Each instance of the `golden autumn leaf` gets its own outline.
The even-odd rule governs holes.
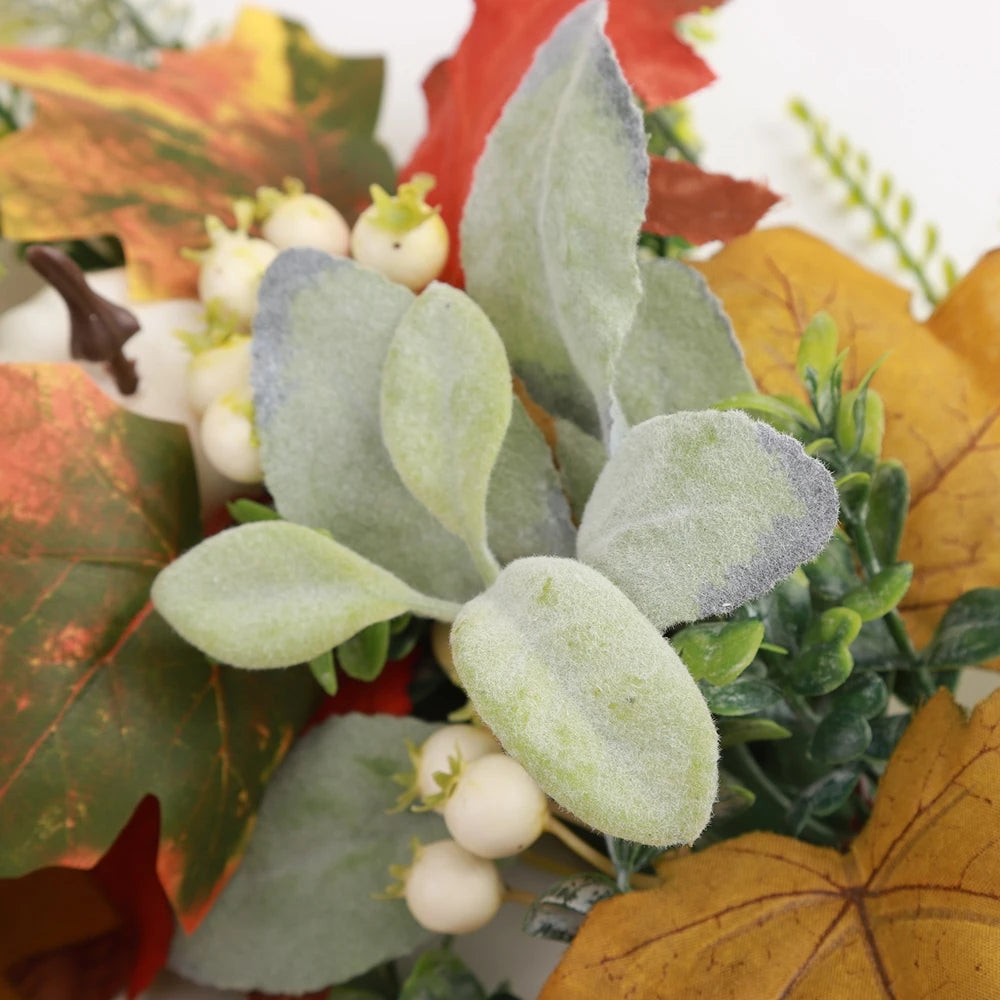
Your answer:
[[[655,1000],[968,1000],[1000,997],[1000,691],[981,703],[968,721],[947,692],[941,691],[919,712],[894,753],[866,827],[846,854],[768,833],[749,834],[662,864],[663,888],[615,897],[596,905],[539,1000]]]
[[[911,506],[899,557],[916,565],[913,583],[901,606],[916,643],[923,645],[948,605],[967,589],[1000,585],[1000,374],[1000,253],[989,254],[954,290],[925,324],[911,317],[908,292],[884,278],[874,274],[819,240],[794,229],[757,231],[737,240],[699,268],[722,300],[762,392],[802,394],[794,368],[799,336],[814,313],[826,309],[839,325],[841,348],[850,347],[844,383],[851,386],[886,352],[890,353],[872,383],[886,402],[886,430],[883,455],[903,461],[911,481]]]
[[[206,245],[202,217],[209,212],[232,219],[231,199],[253,195],[259,184],[278,185],[285,176],[299,177],[314,192],[330,200],[351,221],[368,202],[369,183],[391,184],[394,174],[386,152],[372,139],[382,86],[382,60],[341,58],[321,50],[301,26],[258,8],[242,12],[231,38],[192,51],[161,51],[157,65],[149,70],[78,50],[0,49],[0,78],[28,89],[36,102],[34,123],[0,141],[0,205],[4,237],[16,240],[55,240],[114,234],[124,242],[132,297],[137,300],[193,295],[198,267],[178,255],[181,247]]]

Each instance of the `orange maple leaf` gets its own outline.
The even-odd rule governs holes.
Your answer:
[[[839,325],[842,347],[850,347],[844,384],[851,385],[886,352],[890,353],[873,381],[887,408],[883,455],[903,461],[911,481],[911,505],[899,557],[916,565],[913,583],[901,607],[918,645],[927,641],[946,607],[966,590],[1000,584],[1000,506],[1000,397],[996,388],[1000,380],[1000,253],[990,254],[959,284],[925,324],[912,318],[908,292],[867,270],[819,240],[792,229],[759,231],[734,241],[708,262],[698,265],[731,318],[761,392],[802,394],[794,367],[800,333],[815,313],[826,309]]]
[[[252,7],[241,14],[231,39],[190,51],[163,51],[155,68],[145,69],[75,50],[0,49],[0,77],[28,89],[35,99],[35,122],[0,142],[0,203],[4,236],[18,241],[81,238],[111,233],[120,237],[125,247],[132,297],[137,300],[193,295],[197,266],[179,256],[181,247],[206,245],[202,217],[208,212],[232,218],[230,201],[293,175],[334,204],[351,220],[367,204],[369,183],[391,184],[394,174],[386,152],[371,139],[383,84],[381,59],[343,59],[321,50],[301,26]]]
[[[1000,996],[1000,691],[979,705],[969,721],[944,690],[923,707],[901,741],[882,780],[870,821],[846,854],[772,834],[753,833],[661,865],[665,885],[661,889],[618,896],[597,905],[539,1000],[603,1000],[613,998],[697,1000],[968,1000]]]

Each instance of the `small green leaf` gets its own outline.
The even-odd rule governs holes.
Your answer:
[[[866,522],[876,556],[881,564],[888,565],[896,562],[910,499],[909,482],[904,466],[898,460],[890,459],[877,464],[873,474],[866,518]]]
[[[802,567],[809,580],[814,594],[822,603],[838,603],[844,595],[857,587],[858,579],[850,546],[845,537],[838,530],[816,558]]]
[[[402,316],[385,358],[381,388],[381,436],[394,466],[406,487],[450,532],[462,539],[488,582],[499,567],[487,546],[486,503],[489,479],[507,431],[512,411],[510,373],[502,342],[485,314],[467,295],[449,285],[433,282]]]
[[[587,2],[566,16],[540,50],[487,140],[465,205],[461,228],[462,258],[468,291],[492,319],[505,343],[512,368],[524,381],[531,396],[551,414],[573,420],[584,430],[607,441],[610,425],[613,362],[633,322],[642,293],[635,250],[648,199],[648,162],[643,120],[602,29],[604,9]]]
[[[867,719],[872,719],[880,715],[888,705],[889,693],[885,683],[878,674],[870,670],[855,670],[845,683],[836,692],[832,698],[835,709],[861,716]]]
[[[280,514],[290,521],[331,532],[339,541],[420,591],[451,600],[466,600],[481,588],[481,581],[463,542],[451,533],[406,489],[382,443],[379,406],[383,362],[397,326],[415,298],[409,290],[354,262],[311,249],[296,248],[283,252],[267,271],[261,287],[252,343],[252,382],[265,479]]]
[[[853,660],[849,646],[860,630],[862,622],[856,612],[839,606],[825,611],[811,622],[804,638],[802,651],[785,670],[789,685],[798,693],[813,696],[828,693],[839,687],[849,677],[853,667]]]
[[[404,983],[399,994],[399,1000],[487,1000],[487,994],[476,977],[459,956],[449,949],[442,948],[423,953],[418,959],[412,971]]]
[[[812,784],[798,797],[788,815],[788,821],[794,834],[799,836],[811,816],[821,817],[831,815],[839,809],[853,792],[861,773],[861,767],[856,763],[832,771]]]
[[[720,410],[739,409],[756,419],[764,421],[780,432],[799,437],[806,428],[812,429],[816,428],[816,418],[812,410],[795,397],[785,396],[774,396],[755,393],[741,393],[729,397],[716,404],[715,408]]]
[[[843,764],[860,758],[868,748],[872,738],[872,733],[868,721],[863,715],[838,707],[823,718],[813,735],[809,752],[811,757],[818,762],[829,765]]]
[[[868,749],[868,756],[880,760],[888,761],[912,717],[908,712],[874,719],[870,723],[873,735],[871,743]]]
[[[870,621],[882,617],[896,607],[909,588],[913,575],[913,565],[909,563],[899,563],[881,570],[860,586],[840,598],[842,606],[857,612],[863,621]]]
[[[583,431],[571,421],[557,417],[555,423],[557,438],[556,454],[558,461],[562,486],[570,502],[573,518],[578,523],[581,518],[594,486],[608,459],[607,451],[602,442]]]
[[[734,746],[749,742],[785,739],[792,735],[790,730],[768,718],[732,717],[718,719],[717,724],[720,735],[720,743],[723,748]]]
[[[670,642],[696,680],[704,679],[717,686],[724,686],[734,681],[753,660],[764,636],[764,625],[761,621],[745,620],[699,623],[688,626],[671,637]]]
[[[451,631],[455,668],[476,710],[511,755],[520,761],[544,791],[586,823],[606,833],[641,843],[662,846],[693,841],[708,821],[716,789],[717,738],[706,704],[681,660],[656,629],[612,583],[592,569],[573,560],[531,557],[507,565],[490,589],[464,606]]]
[[[227,510],[234,521],[240,524],[266,520],[280,520],[280,516],[272,507],[244,498],[227,503]]]
[[[336,695],[338,688],[338,682],[332,650],[328,650],[309,661],[309,669],[326,694],[330,696]]]
[[[712,822],[720,822],[737,815],[751,807],[756,799],[755,794],[749,789],[739,784],[729,776],[720,775],[720,781],[719,794],[713,810]]]
[[[841,499],[841,504],[849,509],[860,509],[866,501],[870,490],[871,478],[868,473],[860,471],[854,471],[836,480],[835,484]]]
[[[426,945],[435,937],[414,922],[403,901],[372,898],[386,887],[388,865],[407,862],[413,837],[427,844],[445,835],[444,825],[437,813],[389,813],[399,790],[392,777],[407,766],[406,739],[420,745],[434,728],[415,719],[355,714],[332,718],[309,732],[297,743],[272,779],[243,861],[194,934],[175,934],[169,965],[183,976],[220,988],[281,994],[310,992],[354,977],[376,965]]]
[[[247,668],[269,668],[309,661],[334,647],[368,625],[413,609],[432,617],[451,617],[458,608],[416,593],[397,578],[322,533],[284,521],[265,521],[234,528],[209,538],[179,558],[159,574],[152,587],[153,602],[162,615],[185,639],[224,663]]]
[[[616,883],[606,876],[596,873],[589,873],[572,876],[557,883],[542,893],[528,906],[521,928],[530,935],[546,939],[567,942],[572,941],[585,918],[596,903],[619,893]]]
[[[812,614],[809,579],[800,567],[779,583],[769,592],[756,600],[752,606],[755,612],[765,624],[765,636],[773,643],[794,653],[798,648],[803,634]]]
[[[713,714],[724,716],[738,716],[747,715],[767,709],[781,701],[780,692],[771,684],[766,681],[752,678],[741,678],[721,688],[711,687],[703,682],[702,689],[709,707]]]
[[[832,370],[837,356],[838,332],[833,318],[825,311],[816,314],[808,324],[802,334],[797,355],[796,366],[799,377],[803,382],[807,381],[807,373],[810,369],[818,384],[825,381]]]
[[[819,462],[806,458],[799,443],[738,411],[702,411],[659,416],[635,427],[626,436],[602,472],[587,504],[577,540],[578,557],[619,585],[658,628],[728,612],[764,592],[824,546],[837,520],[839,504],[830,474]]]
[[[384,666],[388,655],[390,640],[390,629],[388,621],[381,621],[368,626],[337,647],[336,652],[337,661],[344,672],[354,679],[365,681],[371,681],[378,677]]]
[[[615,392],[628,422],[633,426],[649,418],[682,410],[701,410],[736,394],[752,392],[754,385],[729,321],[702,276],[679,261],[657,258],[639,263],[644,295],[634,322],[615,364]]]
[[[932,669],[941,670],[981,664],[1000,655],[1000,588],[979,588],[966,592],[949,606],[938,625],[930,643],[923,655],[924,663]]]

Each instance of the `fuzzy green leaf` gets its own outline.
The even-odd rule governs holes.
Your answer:
[[[482,586],[465,545],[444,527],[403,485],[381,440],[379,405],[383,364],[394,330],[415,298],[407,289],[347,260],[314,250],[294,249],[282,253],[264,276],[253,341],[252,381],[265,478],[280,514],[288,520],[329,531],[344,544],[422,592],[453,600],[465,600]]]
[[[466,294],[450,286],[435,282],[405,312],[390,343],[383,369],[381,389],[381,420],[383,441],[395,467],[406,487],[450,532],[465,541],[475,563],[494,567],[488,578],[496,573],[495,561],[487,548],[486,502],[489,480],[511,417],[512,396],[509,367],[502,342],[485,314]]]
[[[766,591],[822,548],[838,520],[838,498],[829,473],[819,462],[807,457],[798,443],[737,411],[704,411],[656,417],[632,429],[603,470],[587,505],[578,536],[578,556],[617,584],[661,631],[676,623],[726,613]]]
[[[583,431],[570,420],[556,417],[557,446],[556,450],[562,484],[570,503],[574,519],[579,523],[594,486],[608,458],[607,450],[601,441]]]
[[[176,934],[169,966],[183,976],[217,987],[280,994],[309,992],[349,978],[430,942],[433,936],[415,923],[402,900],[373,900],[389,881],[388,865],[408,862],[412,837],[428,843],[444,835],[442,819],[433,813],[389,813],[399,789],[391,777],[407,768],[406,739],[420,745],[434,727],[411,718],[350,715],[334,718],[307,734],[293,749],[268,790],[243,862],[194,935]]]
[[[462,257],[468,291],[484,308],[502,335],[512,367],[526,383],[530,395],[553,415],[567,417],[591,434],[609,434],[611,405],[610,388],[614,360],[633,321],[641,294],[635,247],[648,196],[648,162],[642,118],[602,29],[604,8],[590,1],[568,15],[538,52],[531,67],[505,108],[479,160],[461,225]]]
[[[447,607],[408,588],[402,581],[320,532],[284,521],[262,521],[227,530],[194,547],[160,573],[153,584],[152,599],[157,609],[184,638],[219,661],[244,668],[271,668],[312,660],[371,624],[414,609],[433,615],[433,604],[442,605],[438,611],[447,617]]]
[[[571,512],[547,443],[519,400],[514,397],[510,422],[491,477],[487,499],[488,545],[502,564],[535,554],[571,556],[575,547],[575,529],[571,520]]]
[[[742,352],[733,334],[731,324],[703,278],[695,271],[679,261],[655,258],[639,263],[644,295],[634,322],[615,365],[615,392],[628,422],[633,425],[658,415],[679,411],[705,409],[730,396],[754,391],[754,382],[744,364]]]
[[[717,737],[706,705],[682,661],[622,592],[600,574],[575,560],[531,557],[508,565],[490,589],[466,605],[456,620],[451,638],[456,670],[475,707],[507,751],[520,762],[545,791],[584,822],[604,832],[640,843],[662,846],[693,841],[709,820],[717,782]]]

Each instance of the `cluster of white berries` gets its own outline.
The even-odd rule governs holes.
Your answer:
[[[306,191],[301,181],[286,179],[283,190],[260,187],[255,199],[239,199],[234,205],[237,227],[231,230],[216,216],[205,219],[210,247],[184,253],[200,265],[198,291],[206,308],[204,332],[180,334],[192,354],[188,372],[188,395],[191,406],[200,417],[201,444],[208,459],[222,474],[237,482],[254,483],[262,480],[249,383],[251,329],[263,274],[280,251],[293,247],[311,247],[338,256],[352,255],[359,264],[379,270],[389,278],[418,292],[441,272],[449,253],[448,232],[437,211],[424,201],[435,182],[429,175],[417,175],[392,196],[376,184],[371,189],[373,204],[361,214],[352,230],[334,205]],[[259,223],[261,237],[249,235],[253,223]]]
[[[504,899],[504,886],[495,860],[516,855],[531,845],[543,833],[550,815],[547,798],[518,762],[504,754],[492,734],[478,725],[448,725],[434,732],[418,751],[410,751],[414,761],[411,789],[402,801],[420,800],[419,808],[440,811],[452,838],[415,846],[413,862],[406,868],[392,870],[401,879],[395,895],[402,895],[415,919],[427,929],[445,934],[469,933],[491,921]]]

